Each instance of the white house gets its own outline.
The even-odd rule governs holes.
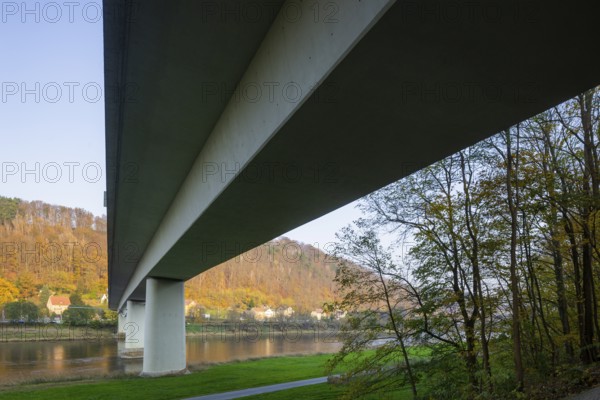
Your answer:
[[[250,310],[250,314],[252,315],[254,319],[258,321],[262,321],[266,319],[269,319],[275,316],[275,312],[269,307],[255,307]]]
[[[47,303],[47,307],[50,313],[54,313],[57,315],[61,315],[69,307],[71,303],[69,298],[65,296],[50,296]]]
[[[311,317],[313,318],[317,318],[315,319],[320,320],[325,317],[326,317],[326,313],[320,308],[316,309],[311,312]]]
[[[198,304],[193,300],[185,300],[184,309],[184,314],[187,316],[191,316],[191,313],[192,309]]]
[[[277,314],[283,317],[289,318],[293,316],[294,312],[293,308],[291,307],[281,307],[277,310]]]

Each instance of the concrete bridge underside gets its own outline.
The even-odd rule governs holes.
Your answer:
[[[265,0],[251,2],[182,0],[136,2],[104,1],[108,229],[109,251],[109,304],[112,309],[125,309],[128,302],[145,302],[144,372],[151,375],[178,370],[181,365],[180,342],[177,338],[177,363],[154,363],[160,335],[168,335],[156,318],[172,318],[176,338],[182,337],[183,312],[159,316],[160,304],[183,305],[182,282],[220,263],[565,100],[600,83],[599,55],[592,2],[580,5],[555,1],[448,1],[339,0],[334,2]]]

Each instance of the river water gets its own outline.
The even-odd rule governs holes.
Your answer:
[[[124,359],[118,356],[125,346],[123,341],[108,337],[90,335],[86,338],[76,338],[57,340],[37,340],[21,342],[0,342],[0,384],[70,376],[100,376],[118,373],[130,373],[135,374],[142,371],[142,359]],[[210,332],[200,335],[187,337],[186,341],[188,365],[220,362],[257,357],[298,354],[330,353],[338,350],[341,346],[333,337],[326,335],[315,335],[314,332],[295,333],[287,335],[251,332],[244,332],[226,335],[215,332]]]

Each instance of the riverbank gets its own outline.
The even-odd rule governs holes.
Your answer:
[[[228,339],[251,341],[280,337],[293,341],[303,337],[312,337],[315,341],[328,342],[338,342],[339,324],[328,324],[324,322],[307,323],[281,322],[268,323],[252,322],[236,323],[222,322],[220,323],[192,324],[186,325],[186,336],[193,337]],[[84,340],[125,339],[125,333],[117,334],[115,326],[72,326],[63,324],[26,323],[24,324],[0,324],[0,343],[7,342],[15,342],[77,340]]]
[[[4,400],[37,399],[62,400],[66,398],[73,400],[94,398],[101,399],[145,400],[150,399],[179,399],[220,392],[268,385],[324,376],[324,366],[330,355],[321,353],[320,355],[278,357],[203,366],[191,367],[192,373],[188,375],[148,379],[135,376],[104,377],[99,379],[87,379],[75,381],[62,381],[58,379],[50,382],[34,382],[9,386],[0,386],[0,398]],[[339,393],[339,389],[330,388],[331,384],[315,385],[328,388],[323,390],[333,393]]]
[[[101,340],[115,338],[115,328],[111,326],[102,327],[92,326],[73,326],[62,324],[24,323],[26,324],[0,324],[0,343],[21,342],[58,341],[91,340]]]
[[[190,337],[217,338],[223,339],[228,338],[233,338],[239,340],[253,341],[263,339],[269,339],[278,336],[293,341],[303,337],[305,338],[310,337],[316,341],[325,342],[339,342],[340,324],[330,324],[323,322],[305,323],[283,322],[246,322],[234,323],[224,322],[222,323],[190,324],[186,326],[186,336]]]

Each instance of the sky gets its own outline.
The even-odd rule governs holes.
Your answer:
[[[48,2],[1,2],[0,28],[0,170],[0,195],[87,209],[97,215],[105,214],[103,194],[105,188],[104,153],[104,122],[102,24],[97,15],[99,3],[80,3],[80,7],[73,7],[72,12],[67,8],[47,7]]]
[[[67,2],[20,2],[0,2],[0,192],[4,197],[17,197],[28,201],[41,200],[48,203],[86,209],[96,215],[107,214],[103,202],[106,187],[104,121],[103,43],[102,36],[101,1]],[[335,233],[359,217],[360,213],[353,203],[282,235],[322,248],[335,240]]]

